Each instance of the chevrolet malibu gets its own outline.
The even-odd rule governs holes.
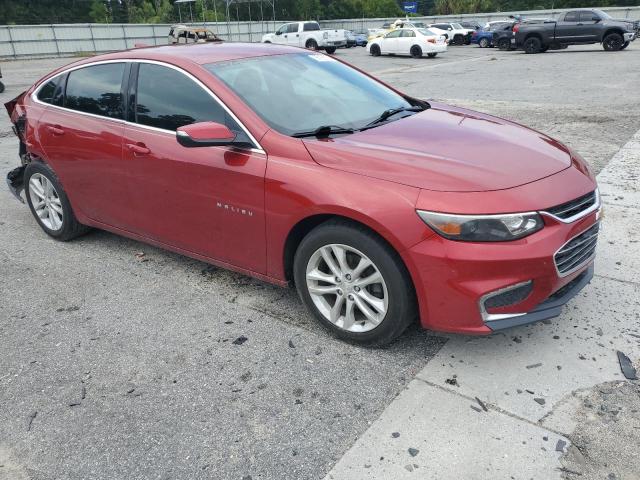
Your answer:
[[[68,242],[92,228],[103,229],[284,286],[294,283],[303,302],[322,325],[342,340],[377,346],[394,340],[415,320],[428,329],[469,334],[483,334],[556,316],[563,305],[591,280],[599,225],[600,199],[594,177],[578,154],[544,134],[489,115],[411,97],[334,58],[316,52],[275,45],[220,43],[143,48],[94,57],[57,69],[6,105],[19,140],[20,166],[8,173],[8,186],[20,200],[24,197],[35,219],[47,236]]]

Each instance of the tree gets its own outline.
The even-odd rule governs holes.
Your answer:
[[[98,0],[94,0],[91,5],[91,8],[89,14],[91,18],[94,23],[112,23],[112,17],[111,12],[103,2]]]

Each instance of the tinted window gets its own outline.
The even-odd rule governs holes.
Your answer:
[[[396,38],[401,36],[402,30],[397,29],[387,34],[385,38]]]
[[[312,22],[307,22],[309,23],[305,23],[303,27],[303,31],[319,31],[320,29],[320,27],[318,23]]]
[[[40,88],[37,98],[41,101],[47,103],[53,103],[54,95],[59,77],[49,80],[45,85]]]
[[[123,112],[121,86],[125,65],[124,63],[112,63],[87,67],[70,72],[67,82],[64,106],[71,109],[112,118],[122,118]]]
[[[298,31],[298,24],[296,23],[291,23],[293,24],[289,24],[287,29],[287,33],[297,33]]]
[[[599,16],[593,12],[589,11],[582,11],[584,12],[580,12],[580,21],[583,22],[593,22],[599,20]]]
[[[182,73],[167,67],[151,64],[140,64],[138,76],[136,105],[135,110],[137,123],[167,130],[175,131],[178,127],[202,121],[211,121],[224,124],[237,134],[237,139],[249,143],[249,139],[239,126],[233,121],[220,104],[216,101],[201,87]]]
[[[415,32],[410,30],[405,30],[402,32],[402,36],[405,37],[415,37]]]
[[[572,12],[568,12],[565,16],[564,21],[569,22],[577,22],[579,17],[579,12],[574,12],[576,11]]]

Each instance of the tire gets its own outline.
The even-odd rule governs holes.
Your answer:
[[[464,37],[462,35],[458,34],[459,35],[455,35],[453,39],[453,43],[456,45],[463,45],[465,40],[464,41]]]
[[[1,82],[0,83],[0,93],[3,93],[5,89],[5,85]]]
[[[540,53],[544,53],[549,50],[549,46],[545,46],[541,48]]]
[[[489,40],[486,38],[481,38],[478,43],[480,48],[487,48],[489,45]]]
[[[498,42],[497,47],[498,45],[499,50],[507,51],[511,50],[511,43],[510,39],[500,39]]]
[[[381,51],[379,45],[375,44],[374,44],[372,45],[371,46],[369,52],[372,56],[376,57],[381,55]]]
[[[326,47],[325,50],[326,53],[331,55],[332,53],[333,55],[336,51],[336,47]]]
[[[25,194],[28,205],[35,219],[46,234],[60,241],[68,241],[86,233],[90,228],[79,223],[76,218],[70,203],[66,194],[53,170],[46,164],[38,162],[33,162],[26,165],[24,176]],[[44,203],[44,207],[39,207],[39,203]]]
[[[624,42],[621,48],[620,49],[620,50],[624,50],[625,49],[629,46],[630,42],[628,41],[626,42]],[[1,93],[1,89],[0,91]]]
[[[410,55],[414,58],[421,58],[422,56],[422,48],[417,45],[415,45],[411,47],[410,51]]]
[[[618,33],[613,32],[609,34],[604,37],[602,44],[605,51],[617,51],[622,50],[622,46],[624,45],[624,40],[622,36]]]
[[[305,47],[306,48],[312,50],[318,50],[319,48],[317,43],[314,39],[310,39],[306,42]]]
[[[439,54],[436,52],[432,52],[434,53],[429,53],[426,55],[430,58],[434,58]]]
[[[330,220],[315,228],[303,239],[296,252],[294,260],[294,279],[299,296],[320,323],[336,337],[359,345],[379,346],[388,344],[401,335],[407,327],[416,317],[416,300],[409,274],[397,253],[379,237],[363,226],[343,220]],[[358,288],[357,279],[365,280],[376,274],[380,275],[381,280]],[[355,267],[365,256],[372,264],[358,274]],[[312,287],[327,290],[336,289],[334,293],[309,293]],[[343,269],[337,261],[336,252],[345,252]],[[370,321],[363,313],[367,308],[374,321]],[[333,270],[325,260],[325,254],[333,263]],[[339,301],[339,310],[330,313]],[[350,273],[356,274],[357,278],[350,279]],[[360,310],[360,305],[365,305],[365,310]],[[325,277],[329,281],[317,279]]]
[[[541,40],[537,37],[530,37],[525,40],[523,45],[523,49],[526,54],[535,54],[540,53],[542,48],[542,44]]]

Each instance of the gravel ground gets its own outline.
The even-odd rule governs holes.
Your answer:
[[[312,321],[293,293],[104,232],[95,232],[65,245],[49,239],[38,229],[27,208],[14,201],[6,189],[0,189],[0,339],[0,479],[160,478],[319,479],[440,348],[444,340],[414,328],[387,350],[365,350],[334,341]],[[535,56],[460,46],[435,59],[370,58],[363,49],[339,50],[338,55],[409,93],[494,113],[540,129],[573,146],[598,170],[640,125],[640,90],[632,87],[640,60],[640,48],[635,45],[617,55],[583,47]],[[47,71],[74,59],[53,59],[2,63],[7,90],[0,99],[6,102]],[[0,122],[0,166],[3,172],[17,164],[16,147],[5,116]]]

